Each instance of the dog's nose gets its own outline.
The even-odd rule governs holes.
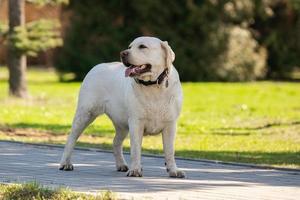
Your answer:
[[[126,50],[120,52],[120,56],[123,58],[128,56],[129,52]]]

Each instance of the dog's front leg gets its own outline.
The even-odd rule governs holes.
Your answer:
[[[174,156],[174,147],[176,131],[176,122],[171,122],[173,123],[168,124],[166,128],[163,131],[162,138],[163,136],[163,145],[165,157],[167,172],[168,172],[170,177],[179,178],[183,178],[185,177],[185,173],[177,168]]]
[[[144,126],[141,120],[129,120],[130,143],[130,147],[131,161],[130,169],[127,174],[127,176],[138,177],[142,177],[141,155],[141,150],[143,134],[143,128]]]

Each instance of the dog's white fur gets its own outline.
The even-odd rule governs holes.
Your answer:
[[[124,72],[126,68],[123,63],[117,62],[100,64],[94,67],[86,76],[81,86],[76,113],[73,122],[71,132],[68,138],[61,161],[60,167],[64,170],[72,170],[73,167],[70,161],[71,154],[75,145],[76,141],[85,128],[98,116],[105,113],[113,122],[116,132],[113,142],[113,147],[116,164],[118,171],[127,171],[128,169],[122,153],[122,144],[129,131],[130,135],[131,152],[131,164],[127,176],[142,176],[141,155],[141,147],[143,135],[152,134],[158,134],[162,132],[163,144],[167,170],[171,177],[184,177],[185,173],[177,168],[174,157],[174,145],[176,130],[176,122],[181,110],[182,100],[182,91],[178,73],[172,63],[175,59],[175,55],[168,43],[152,37],[139,37],[132,42],[129,46],[128,53],[128,60],[131,64],[140,65],[148,63],[152,65],[151,72],[147,72],[135,78],[146,81],[150,80],[155,81],[165,68],[169,68],[169,74],[162,84],[146,86],[136,83],[134,79],[129,77],[125,77]],[[141,44],[145,45],[147,48],[138,48]],[[170,86],[166,87],[167,78]]]

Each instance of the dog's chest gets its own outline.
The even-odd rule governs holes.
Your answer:
[[[142,107],[141,108],[142,112],[140,112],[141,116],[140,115],[140,119],[143,119],[144,123],[144,135],[150,135],[159,134],[163,130],[166,125],[167,124],[171,122],[176,120],[178,116],[178,114],[176,102],[174,96],[170,96],[163,99],[158,100],[154,101],[149,101],[150,99],[144,103]]]
[[[133,94],[127,96],[128,113],[130,118],[140,121],[139,124],[143,125],[144,131],[144,135],[152,135],[161,133],[166,126],[171,123],[175,123],[179,115],[181,108],[182,101],[182,97],[181,88],[179,84],[164,90],[163,88],[149,87],[142,87],[139,85],[135,85],[129,89],[133,89],[126,94]]]
[[[144,123],[144,135],[153,134],[157,134],[161,132],[167,122],[172,120],[172,116],[168,113],[166,108],[161,105],[162,106],[156,105],[158,106],[152,105],[154,106],[150,106],[144,110],[144,117],[143,115]]]

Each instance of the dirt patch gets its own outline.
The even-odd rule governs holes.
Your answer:
[[[32,137],[50,137],[56,134],[48,132],[46,132],[33,129],[12,128],[10,127],[0,127],[0,132],[9,136],[20,136],[27,137],[25,136]]]
[[[54,132],[38,130],[30,128],[14,128],[2,126],[2,128],[0,125],[0,140],[9,140],[27,142],[39,143],[60,144],[65,144],[66,140],[67,140],[68,134],[58,134]],[[108,137],[95,136],[82,134],[79,139],[78,142],[87,146],[99,145],[100,146],[103,144],[109,144],[112,142],[112,138]]]
[[[0,139],[11,140],[31,141],[40,142],[51,142],[49,143],[56,142],[61,142],[66,140],[67,135],[57,135],[57,133],[50,132],[44,131],[28,128],[18,128],[4,127],[0,127]]]

